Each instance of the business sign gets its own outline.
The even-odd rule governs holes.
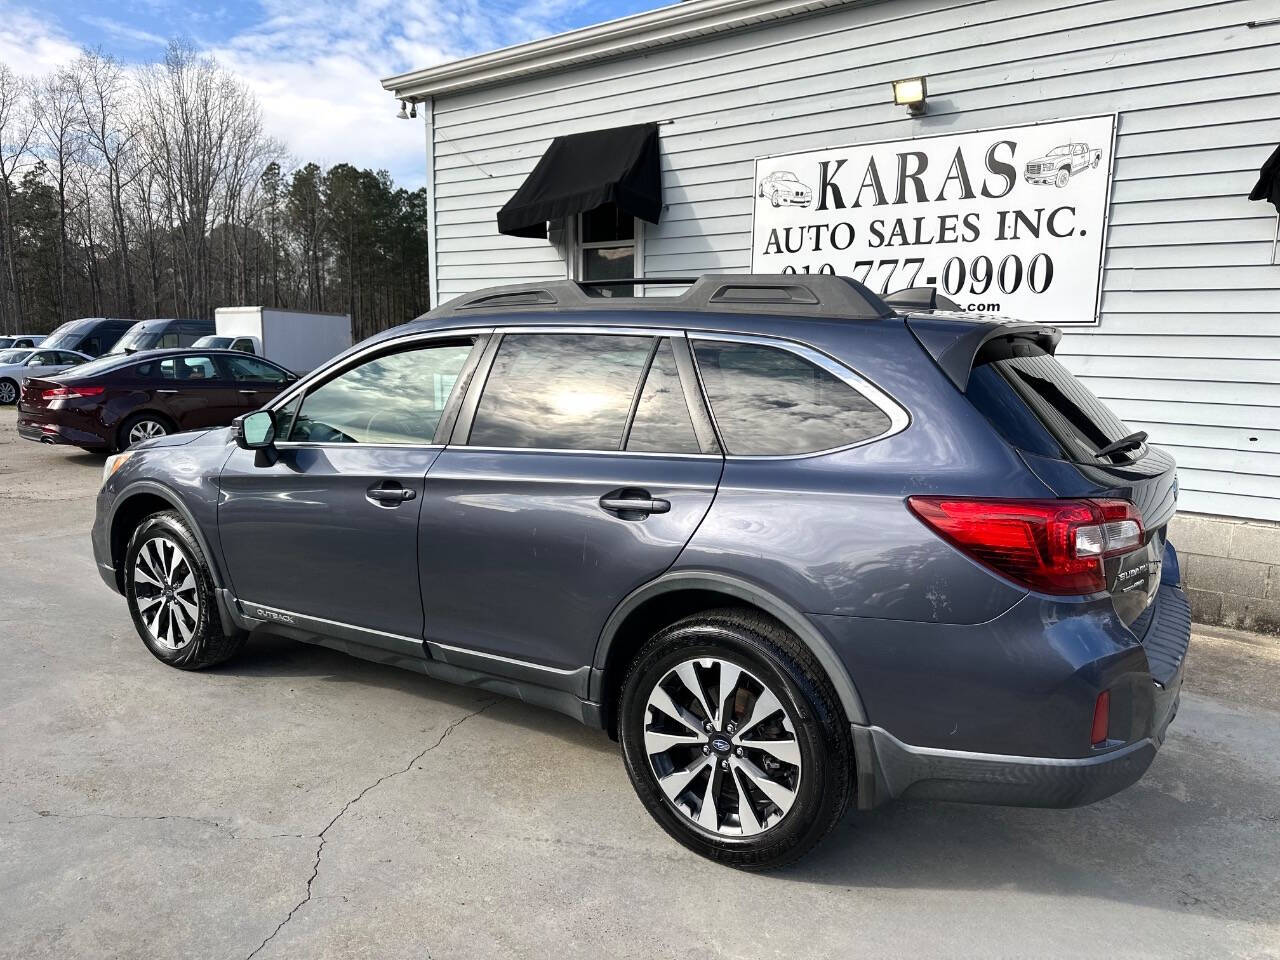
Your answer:
[[[763,273],[829,273],[852,276],[882,294],[914,286],[934,286],[962,308],[1047,323],[1096,323],[1116,117],[1110,115],[982,131],[855,145],[756,160],[752,271]]]

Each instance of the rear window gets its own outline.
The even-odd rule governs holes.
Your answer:
[[[984,346],[974,363],[966,393],[972,403],[1012,445],[1036,455],[1097,464],[1099,451],[1134,432],[1048,352],[1032,341],[1017,338],[997,340]],[[1140,448],[1107,456],[1107,462],[1127,462],[1142,452]]]

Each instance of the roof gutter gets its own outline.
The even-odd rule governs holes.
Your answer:
[[[593,61],[610,59],[706,36],[811,13],[864,0],[687,0],[679,3],[538,40],[384,79],[381,85],[398,99],[417,100],[477,87],[493,85]]]

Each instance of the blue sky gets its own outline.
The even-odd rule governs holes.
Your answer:
[[[22,74],[38,74],[73,58],[81,46],[98,46],[127,62],[157,59],[170,37],[184,36],[234,70],[258,94],[269,132],[285,141],[297,161],[344,162],[389,169],[398,182],[418,186],[423,178],[422,125],[395,120],[396,103],[378,85],[381,77],[661,6],[666,0],[287,0],[230,0],[200,3],[189,0],[41,0],[0,0],[0,59]]]

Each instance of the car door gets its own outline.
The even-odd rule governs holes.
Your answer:
[[[223,553],[236,595],[254,617],[281,620],[404,655],[422,657],[422,613],[418,566],[418,520],[426,472],[442,449],[444,436],[436,436],[457,408],[458,380],[477,351],[477,338],[454,336],[389,346],[351,359],[275,408],[278,425],[274,459],[236,448],[221,471],[218,524]]]
[[[220,359],[234,381],[242,412],[258,409],[266,404],[297,378],[286,370],[263,360],[248,356],[221,355]]]
[[[155,406],[171,418],[181,431],[229,424],[242,410],[238,393],[228,373],[212,355],[193,353],[162,357],[139,368],[140,372],[153,382],[152,393]]]
[[[451,442],[429,470],[420,529],[421,582],[429,653],[451,662],[497,673],[532,669],[546,684],[567,690],[585,672],[604,621],[625,595],[669,568],[704,517],[714,497],[723,465],[706,412],[699,397],[685,340],[680,331],[590,330],[574,332],[507,331],[491,343],[461,411]]]

